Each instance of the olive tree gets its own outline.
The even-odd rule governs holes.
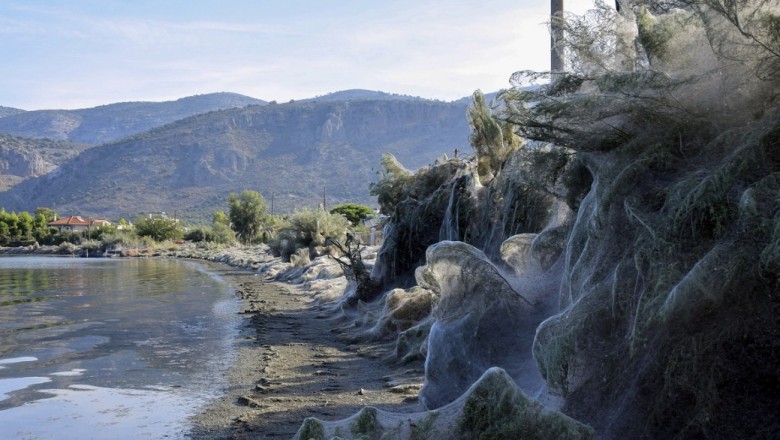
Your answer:
[[[252,239],[256,237],[264,220],[266,208],[266,203],[262,195],[257,192],[249,190],[244,190],[239,194],[231,193],[228,198],[229,210],[228,216],[229,216],[232,228],[236,233],[237,238],[244,244],[251,244]]]

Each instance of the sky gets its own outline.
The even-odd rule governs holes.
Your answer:
[[[0,106],[26,109],[74,109],[127,101],[166,101],[204,93],[232,92],[270,101],[286,102],[349,89],[367,89],[448,101],[468,96],[477,88],[486,93],[509,87],[509,78],[515,70],[549,70],[549,34],[547,26],[550,2],[545,0],[91,0],[0,0]],[[594,0],[565,0],[566,10],[580,14],[592,6]]]

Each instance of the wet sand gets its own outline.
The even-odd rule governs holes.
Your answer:
[[[370,343],[349,344],[348,332],[336,330],[346,325],[320,309],[311,299],[310,295],[296,286],[267,281],[253,272],[216,263],[204,263],[210,270],[235,287],[243,302],[243,313],[246,318],[236,344],[238,352],[236,362],[226,373],[228,385],[223,397],[213,402],[201,413],[192,419],[193,428],[189,435],[193,439],[292,439],[306,417],[316,417],[323,420],[336,420],[348,417],[367,405],[395,412],[416,412],[424,410],[417,400],[422,373],[420,364],[402,366],[384,359],[389,347]]]

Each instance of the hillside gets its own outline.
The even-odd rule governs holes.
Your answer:
[[[111,104],[92,108],[75,110],[41,110],[15,113],[0,119],[0,133],[31,138],[47,138],[57,140],[67,140],[75,142],[95,145],[118,140],[193,115],[218,110],[263,104],[264,101],[232,93],[215,93],[188,97],[166,102],[131,102]]]
[[[0,134],[0,191],[4,191],[28,178],[40,176],[51,171],[64,162],[75,157],[90,146],[66,141],[55,141],[47,139],[32,139],[22,138]]]
[[[466,149],[469,130],[464,106],[431,101],[365,100],[358,101],[304,102],[247,107],[198,115],[113,143],[93,148],[65,163],[56,172],[24,182],[0,195],[0,205],[7,209],[28,210],[38,206],[49,206],[63,213],[72,212],[105,216],[110,218],[133,217],[140,212],[160,211],[173,212],[183,218],[209,218],[213,210],[225,208],[227,194],[247,188],[260,191],[267,199],[274,197],[274,209],[278,213],[305,206],[316,207],[326,194],[328,206],[345,201],[373,203],[368,191],[368,183],[375,179],[382,153],[391,152],[409,166],[415,168],[428,164],[444,153]]]
[[[2,118],[18,114],[25,112],[24,110],[8,107],[6,107],[0,106],[0,118]]]
[[[302,101],[306,102],[313,101],[335,101],[348,100],[352,101],[365,100],[391,100],[414,101],[425,101],[426,99],[412,96],[360,89],[351,89],[347,90],[339,91],[308,99]]]

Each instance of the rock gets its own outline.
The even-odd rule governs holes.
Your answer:
[[[262,404],[250,397],[244,396],[239,396],[237,400],[237,404],[243,406],[247,406],[253,408],[258,408],[263,406]]]

